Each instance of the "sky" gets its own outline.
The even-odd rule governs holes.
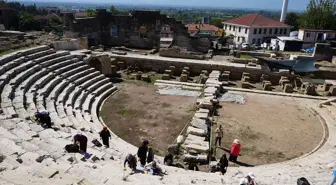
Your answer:
[[[283,0],[182,0],[184,1],[178,0],[71,0],[74,4],[75,2],[82,3],[107,3],[111,4],[115,3],[122,4],[144,4],[163,5],[167,5],[178,6],[176,5],[185,6],[204,6],[208,7],[239,8],[245,8],[262,9],[266,9],[279,10],[282,8],[282,4]],[[289,0],[289,10],[302,10],[306,9],[307,3],[308,5],[309,0]],[[56,2],[69,2],[69,0],[34,0],[37,2],[46,2],[51,1]],[[29,1],[27,0],[21,0],[24,1]]]

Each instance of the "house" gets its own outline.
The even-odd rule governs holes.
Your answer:
[[[280,36],[274,39],[271,39],[271,47],[273,50],[288,51],[299,51],[302,49],[303,41],[295,37]]]
[[[219,28],[215,26],[207,24],[189,24],[187,25],[188,29],[188,33],[190,34],[194,34],[198,33],[200,35],[206,35],[215,37],[218,36],[222,36],[223,31]]]
[[[336,39],[336,31],[332,30],[327,30],[309,29],[300,29],[299,31],[298,38],[303,41],[303,48],[309,48],[314,46],[316,44],[314,43],[329,41],[327,40],[332,40]]]
[[[75,14],[75,18],[87,18],[88,17],[88,13],[84,12],[76,12]]]
[[[160,36],[162,38],[173,38],[173,31],[170,25],[166,24],[161,27]]]
[[[55,13],[56,14],[60,14],[61,10],[57,7],[47,7],[46,9],[49,15],[50,14]]]
[[[234,35],[234,42],[238,44],[243,43],[254,44],[259,45],[263,43],[270,43],[271,39],[281,36],[289,36],[290,30],[290,26],[279,21],[268,18],[263,16],[256,13],[257,14],[252,14],[244,16],[223,22],[224,32],[228,35]]]
[[[211,18],[209,17],[203,17],[201,22],[203,23],[201,24],[210,24]]]

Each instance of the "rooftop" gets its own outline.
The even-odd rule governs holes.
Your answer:
[[[208,24],[188,24],[187,27],[188,27],[188,31],[193,31],[204,30],[219,31],[219,28],[215,26]]]
[[[303,41],[295,37],[281,36],[276,38],[280,39],[278,40],[287,41],[301,41],[301,42]]]
[[[300,29],[300,31],[316,32],[336,32],[335,30],[330,30],[316,29]]]
[[[224,23],[240,25],[258,27],[289,27],[289,25],[288,25],[276,20],[263,16],[257,13],[253,14],[251,14],[237,18],[233,19],[223,22]]]

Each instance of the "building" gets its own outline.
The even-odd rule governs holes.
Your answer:
[[[308,29],[300,29],[299,31],[298,38],[303,41],[303,47],[304,49],[312,47],[316,44],[315,43],[321,42],[325,42],[329,40],[333,40],[336,39],[336,31],[332,30],[326,30]]]
[[[259,45],[263,43],[270,43],[271,39],[281,36],[288,36],[290,32],[290,26],[279,21],[268,18],[263,16],[256,13],[257,14],[252,14],[244,16],[223,22],[224,28],[224,32],[228,35],[234,35],[234,42],[238,44],[243,43],[254,44]]]
[[[61,10],[57,7],[47,7],[46,9],[49,15],[50,14],[55,13],[56,14],[60,14]]]
[[[191,34],[196,34],[196,33],[200,35],[207,35],[215,37],[218,36],[222,36],[222,30],[219,28],[215,26],[207,24],[189,24],[187,25],[188,29],[188,33]]]
[[[209,17],[203,17],[201,22],[203,23],[201,24],[210,24],[211,18]]]
[[[96,46],[101,44],[107,46],[113,47],[118,46],[123,46],[131,48],[146,49],[158,49],[169,46],[175,46],[192,51],[207,53],[210,47],[211,42],[208,38],[196,37],[191,37],[185,25],[180,21],[175,20],[175,19],[162,14],[158,11],[134,11],[128,15],[114,15],[110,12],[108,12],[104,9],[97,9],[95,17],[83,18],[76,18],[73,14],[69,13],[63,14],[62,18],[68,33],[76,37],[88,37],[88,46]]]
[[[170,25],[166,24],[162,26],[161,29],[160,37],[163,38],[173,38],[173,31]]]
[[[294,37],[281,36],[274,39],[271,39],[271,47],[273,50],[288,51],[300,51],[302,48],[303,43],[302,40],[299,39]]]
[[[84,12],[76,12],[75,14],[75,18],[87,18],[88,17],[88,13]]]

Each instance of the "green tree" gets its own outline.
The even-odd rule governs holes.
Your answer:
[[[300,20],[300,25],[302,28],[311,29],[335,29],[336,27],[336,14],[335,16],[336,8],[336,0],[310,0],[309,5],[308,3],[307,9],[302,16]]]
[[[116,9],[114,5],[111,5],[110,10],[110,12],[114,15],[127,15],[127,12],[119,10]]]
[[[20,12],[19,15],[19,24],[20,30],[24,31],[33,30],[40,30],[40,26],[38,22],[34,19],[32,14],[27,12]]]
[[[95,17],[96,15],[96,10],[92,9],[89,9],[85,12],[87,12],[87,16],[90,17]]]
[[[292,29],[294,30],[298,30],[299,28],[299,22],[300,16],[299,14],[294,12],[291,12],[287,14],[286,18],[285,23],[293,27]]]
[[[214,18],[216,19],[211,19],[210,22],[210,24],[215,26],[219,28],[223,28],[223,24],[221,23],[225,20],[218,18]]]

